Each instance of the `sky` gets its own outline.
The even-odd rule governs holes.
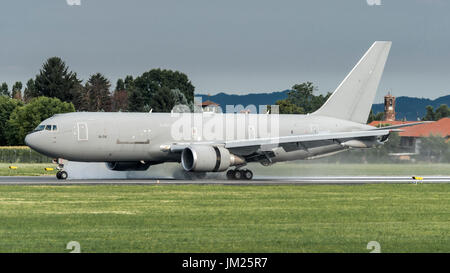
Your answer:
[[[309,1],[289,0],[41,0],[3,0],[0,12],[0,82],[7,82],[10,88],[15,81],[25,82],[36,75],[46,59],[53,56],[61,57],[71,69],[85,82],[93,73],[102,72],[115,85],[117,79],[130,75],[137,76],[153,68],[178,70],[188,75],[196,89],[196,93],[211,94],[222,92],[233,94],[259,93],[285,90],[298,83],[312,81],[318,88],[318,93],[332,92],[375,40],[388,40],[394,42],[376,98],[376,102],[381,102],[384,95],[389,91],[395,96],[425,97],[433,99],[450,93],[450,0],[313,0]]]

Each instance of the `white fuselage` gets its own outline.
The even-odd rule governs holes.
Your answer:
[[[336,132],[345,132],[363,130],[372,127],[349,121],[313,115],[291,115],[245,114],[192,113],[182,114],[158,113],[100,113],[79,112],[57,115],[42,122],[41,125],[56,125],[56,130],[42,130],[29,134],[25,140],[28,145],[39,152],[54,158],[62,158],[73,161],[92,162],[137,161],[165,162],[174,161],[180,161],[180,154],[165,151],[162,147],[176,143],[210,143],[219,144],[229,140],[252,139],[274,136],[305,135]],[[340,145],[331,141],[325,141],[321,144],[310,147],[274,148],[273,162],[290,160],[303,159],[330,153],[345,149]],[[235,151],[244,156],[255,152],[250,148],[246,151]]]

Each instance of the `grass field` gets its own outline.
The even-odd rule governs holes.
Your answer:
[[[450,175],[450,164],[318,164],[304,163],[300,162],[295,162],[279,163],[272,166],[266,167],[259,164],[252,164],[248,166],[256,175],[275,176],[315,176],[338,175],[404,175],[408,176],[443,175]],[[20,163],[14,164],[0,163],[0,176],[25,176],[55,175],[56,171],[45,171],[44,167],[57,167],[51,163],[34,164]],[[180,168],[179,164],[164,164],[150,167],[149,174],[156,173],[172,173],[175,168]],[[16,166],[19,168],[13,171],[8,168],[11,165]]]
[[[79,241],[82,252],[370,252],[366,248],[368,241],[379,241],[382,252],[450,252],[450,184],[393,185],[389,184],[372,185],[346,186],[317,185],[313,186],[133,186],[0,186],[0,252],[69,252],[65,248],[68,241]]]
[[[0,163],[0,176],[30,176],[51,175],[55,176],[56,172],[57,171],[45,171],[46,166],[47,167],[52,168],[56,168],[56,165],[51,163],[35,163],[37,164],[29,163],[14,163],[10,164],[6,163]],[[10,169],[9,166],[14,166],[18,168],[16,169]]]

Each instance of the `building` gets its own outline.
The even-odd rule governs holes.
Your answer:
[[[392,125],[396,125],[405,124],[413,122],[414,121],[397,121],[396,119],[395,104],[396,98],[389,93],[384,97],[384,120],[382,121],[374,121],[369,124],[369,125],[377,127],[380,127]]]
[[[394,121],[396,120],[395,103],[395,97],[388,93],[389,94],[384,97],[384,103],[385,107],[384,108],[385,112],[384,119],[386,121]]]
[[[431,135],[440,136],[446,139],[447,143],[450,139],[450,118],[442,118],[440,120],[423,124],[402,128],[402,132],[398,133],[401,138],[400,143],[401,147],[407,149],[405,150],[413,151],[417,154],[419,150],[421,138],[427,137]]]
[[[206,100],[200,104],[203,110],[203,112],[212,112],[217,113],[221,112],[221,110],[220,105],[216,103],[209,100]]]
[[[445,138],[448,143],[450,136],[450,118],[443,118],[438,121],[430,122],[401,128],[399,133],[400,139],[400,146],[404,152],[398,153],[391,153],[390,155],[399,157],[399,159],[410,159],[410,156],[419,154],[420,150],[421,139],[433,135],[438,135]],[[385,105],[384,109],[385,118],[381,121],[372,121],[369,125],[377,127],[381,127],[414,123],[418,121],[403,121],[395,120],[395,97],[389,94],[384,97],[384,103]]]

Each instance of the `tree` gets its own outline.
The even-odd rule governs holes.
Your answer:
[[[307,82],[303,83],[294,85],[288,93],[288,97],[286,99],[277,101],[276,104],[279,105],[279,110],[281,114],[299,114],[310,113],[315,111],[322,106],[332,93],[329,93],[325,96],[322,95],[316,96],[312,93],[317,89],[312,82]]]
[[[132,111],[143,111],[150,107],[157,111],[156,109],[168,109],[171,107],[160,105],[166,100],[173,101],[164,97],[173,95],[173,93],[169,92],[163,95],[160,89],[169,90],[173,90],[178,89],[185,97],[189,103],[193,103],[194,93],[194,87],[186,75],[180,72],[176,71],[156,69],[153,69],[144,73],[133,81],[127,77],[125,80],[125,88],[130,91],[129,94],[129,109]],[[132,83],[132,87],[128,86]],[[159,101],[152,101],[155,99]]]
[[[133,76],[129,75],[128,74],[125,78],[124,85],[124,90],[129,90],[133,89],[134,85],[134,81]]]
[[[121,111],[121,112],[129,110],[128,109],[128,94],[126,90],[115,90],[112,96],[112,103],[111,110],[114,111]]]
[[[0,96],[5,96],[9,97],[9,95],[8,86],[6,82],[4,82],[0,87]]]
[[[280,106],[279,107],[279,113],[282,114],[304,114],[304,110],[303,108],[298,106],[295,104],[291,103],[288,99],[283,99],[285,100],[280,100],[276,101],[276,105]]]
[[[6,139],[8,145],[23,145],[25,136],[44,120],[56,114],[61,113],[74,112],[75,110],[73,103],[61,102],[58,98],[39,97],[32,100],[26,105],[17,107],[15,109],[11,114],[8,123],[8,130],[6,130]]]
[[[120,79],[117,80],[117,81],[115,90],[111,98],[111,104],[112,102],[111,109],[113,111],[127,111],[128,109],[128,101],[129,93],[126,89],[124,80]],[[128,85],[130,84],[130,80],[133,81],[132,76],[126,76],[132,78],[127,80]]]
[[[144,101],[144,97],[141,91],[133,86],[132,86],[127,89],[128,99],[128,111],[133,112],[135,112],[144,111],[144,107],[145,105],[149,106],[149,104],[145,104]]]
[[[40,71],[39,75],[37,75],[35,81],[36,95],[39,96],[54,97],[66,102],[72,102],[74,99],[82,81],[77,79],[77,74],[69,70],[65,63],[58,57],[52,57],[47,60]]]
[[[302,108],[305,113],[312,113],[318,109],[324,104],[331,94],[329,93],[325,96],[322,95],[316,96],[313,94],[317,89],[312,82],[304,82],[306,83],[297,84],[293,86],[291,91],[289,91],[287,99],[290,103]]]
[[[436,109],[435,114],[435,120],[438,120],[442,118],[449,117],[450,117],[450,109],[446,104],[442,104]]]
[[[21,82],[16,82],[13,86],[12,88],[11,97],[18,100],[22,100],[22,88],[23,86]]]
[[[110,82],[100,73],[95,73],[97,74],[92,75],[88,81],[85,86],[85,93],[87,101],[87,110],[95,112],[98,111],[111,111],[111,95],[109,89],[111,86]]]
[[[33,79],[29,79],[25,88],[24,93],[24,100],[26,103],[30,101],[31,99],[36,97],[38,96],[37,91],[35,85],[35,83]]]
[[[378,112],[375,116],[372,109],[369,114],[368,120],[367,123],[371,123],[373,121],[380,121],[384,120],[384,112]]]
[[[86,86],[80,85],[76,87],[74,91],[74,97],[72,101],[77,111],[88,111],[89,109],[89,100],[87,92],[85,87]]]
[[[426,114],[424,118],[421,120],[428,121],[433,121],[435,120],[435,116],[434,109],[432,106],[428,105],[426,108]]]
[[[449,154],[450,143],[447,143],[444,137],[440,135],[431,135],[431,133],[428,137],[424,137],[420,138],[419,151],[421,156],[424,156],[428,161],[433,162],[438,162],[442,160],[442,158]]]
[[[170,112],[175,105],[175,102],[174,97],[171,91],[168,87],[162,87],[157,90],[152,99],[150,107],[153,111],[158,112]],[[144,110],[149,111],[150,109],[146,109]]]
[[[374,118],[375,116],[372,109],[371,109],[369,114],[367,122],[368,124],[372,122],[373,120],[374,122]]]
[[[120,91],[125,90],[125,84],[123,80],[124,79],[120,79],[120,77],[117,81],[115,91]]]
[[[379,121],[383,121],[385,117],[385,113],[383,112],[379,112],[374,116],[374,120]]]
[[[10,118],[12,112],[18,107],[23,105],[24,104],[20,101],[13,99],[10,98],[6,96],[0,96],[0,146],[3,146],[7,144],[6,133],[8,130],[8,122]]]

